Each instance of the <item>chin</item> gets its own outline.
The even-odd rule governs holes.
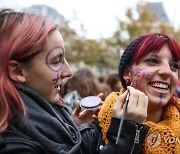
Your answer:
[[[54,104],[58,102],[59,100],[59,98],[55,97],[53,98],[51,98],[47,99],[48,102],[52,104]]]
[[[153,105],[154,103],[154,107],[155,106],[158,108],[162,108],[163,107],[169,102],[167,98],[162,98],[158,97],[160,98],[157,97],[155,98],[153,100],[153,98],[150,100],[148,101],[151,102]]]

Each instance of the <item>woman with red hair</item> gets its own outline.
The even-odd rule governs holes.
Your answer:
[[[180,57],[180,48],[178,43],[174,39],[169,36],[163,34],[155,33],[141,36],[134,40],[128,45],[123,54],[120,61],[119,70],[119,76],[122,83],[124,89],[123,89],[119,92],[110,94],[105,101],[98,116],[99,122],[102,128],[103,136],[103,140],[107,143],[109,142],[106,136],[107,128],[108,130],[110,123],[110,118],[103,119],[103,117],[111,117],[111,114],[109,112],[109,108],[113,109],[113,106],[116,106],[115,101],[112,101],[120,95],[124,95],[124,90],[126,90],[129,85],[132,87],[129,90],[130,95],[129,100],[129,104],[134,103],[134,106],[136,106],[137,101],[141,99],[141,96],[137,96],[134,91],[138,90],[143,92],[148,98],[148,102],[147,117],[144,124],[150,127],[144,143],[141,150],[139,153],[153,154],[157,153],[176,154],[180,154],[179,136],[180,138],[180,100],[175,96],[175,92],[178,81],[178,76]],[[134,140],[134,146],[136,149],[137,144]],[[127,126],[123,126],[125,130],[128,129]],[[128,120],[128,114],[125,119]],[[146,108],[141,111],[143,113]],[[140,133],[141,131],[140,127],[139,129]],[[129,153],[132,151],[129,149]]]
[[[135,134],[128,135],[128,131],[124,130],[128,136],[123,141],[115,145],[114,141],[116,137],[114,131],[117,132],[118,126],[118,122],[120,117],[119,113],[121,109],[117,106],[114,110],[113,115],[114,122],[112,122],[109,134],[111,142],[103,147],[99,139],[101,132],[97,121],[89,125],[81,125],[94,117],[96,113],[96,110],[84,110],[81,112],[79,102],[71,118],[70,113],[65,103],[60,95],[61,88],[60,88],[65,78],[70,77],[72,74],[71,68],[65,58],[65,49],[63,39],[55,24],[43,17],[34,14],[23,12],[17,12],[10,9],[1,9],[0,12],[0,133],[0,154],[9,153],[30,153],[37,154],[41,153],[62,154],[68,153],[69,154],[107,153],[108,150],[115,154],[115,149],[119,150],[125,147],[124,145],[127,142],[126,147],[129,147],[128,142],[134,139]],[[137,110],[134,110],[132,115],[129,119],[142,123],[146,117],[146,111],[139,113],[142,106],[147,108],[147,99],[145,95],[142,95],[143,100],[137,103]],[[117,105],[125,99],[125,95],[120,97],[120,101],[117,101]],[[144,126],[144,134],[146,133],[147,127]],[[131,130],[136,130],[133,126]],[[142,136],[139,140],[143,140]],[[78,128],[79,125],[82,127]]]

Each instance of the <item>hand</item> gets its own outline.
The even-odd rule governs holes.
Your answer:
[[[76,105],[76,107],[72,114],[72,116],[74,120],[77,125],[78,126],[84,123],[92,123],[97,117],[98,113],[100,110],[101,106],[100,105],[97,109],[93,110],[85,110],[81,111],[80,102],[81,101],[77,100]],[[101,93],[97,96],[101,98],[102,96],[103,98],[103,94]]]
[[[123,105],[126,99],[129,90],[130,95],[126,113],[125,118],[127,120],[132,120],[138,123],[143,123],[145,120],[147,116],[148,98],[144,93],[132,87],[128,87],[126,91],[121,95],[119,97],[117,101],[114,106],[113,111],[113,116],[117,118],[121,118],[124,107]]]

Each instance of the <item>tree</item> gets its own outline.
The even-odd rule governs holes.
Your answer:
[[[98,40],[91,40],[84,37],[78,35],[75,30],[71,29],[68,25],[70,24],[64,18],[64,23],[60,29],[65,41],[66,52],[66,56],[67,60],[71,63],[78,63],[82,61],[86,64],[92,66],[98,66],[101,60],[104,64],[104,65],[112,69],[117,69],[119,63],[120,55],[120,46],[125,47],[135,38],[141,35],[157,32],[166,34],[170,35],[174,37],[180,42],[180,30],[175,31],[173,26],[171,23],[167,23],[159,21],[158,20],[156,12],[149,12],[149,3],[139,2],[136,7],[135,11],[131,8],[127,9],[126,14],[127,20],[125,21],[118,19],[119,26],[115,32],[110,38]]]
[[[82,61],[86,64],[92,66],[96,66],[98,67],[99,60],[102,59],[103,59],[106,65],[109,66],[110,66],[109,62],[108,61],[109,53],[108,51],[103,44],[103,41],[94,40],[85,38],[86,37],[79,36],[76,32],[76,31],[69,27],[69,23],[66,19],[62,18],[61,17],[60,31],[64,39],[65,46],[66,52],[66,59],[71,63],[78,63]]]
[[[157,14],[156,12],[150,12],[149,7],[149,3],[139,2],[136,7],[136,12],[133,11],[133,8],[131,8],[127,9],[126,13],[127,21],[125,21],[119,20],[119,26],[117,30],[113,35],[112,37],[114,38],[113,40],[114,42],[110,44],[112,44],[119,48],[119,45],[126,46],[135,38],[141,35],[158,32],[170,35],[174,37],[179,41],[180,41],[180,31],[175,31],[173,26],[171,23],[161,22],[163,21],[158,21]]]
[[[110,58],[109,56],[109,61],[113,62],[112,66],[117,68],[119,61],[120,57],[120,47],[124,47],[125,48],[132,40],[141,35],[158,32],[170,35],[177,39],[179,42],[180,40],[180,32],[179,30],[175,31],[173,25],[169,23],[158,21],[157,14],[156,12],[150,12],[148,3],[140,2],[139,2],[136,7],[134,12],[133,8],[126,9],[126,14],[127,20],[125,21],[118,19],[119,27],[118,25],[117,29],[111,37],[105,40],[106,44],[106,47],[111,54]]]

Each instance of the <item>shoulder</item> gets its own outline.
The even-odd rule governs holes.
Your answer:
[[[38,153],[48,154],[48,152],[38,143],[31,139],[31,138],[19,133],[11,131],[6,131],[0,134],[0,153],[3,154],[11,153],[12,154],[40,154]]]

